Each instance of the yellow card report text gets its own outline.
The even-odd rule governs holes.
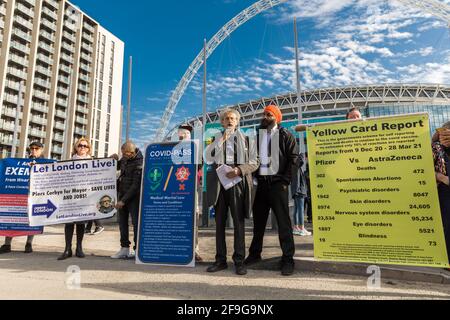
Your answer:
[[[385,118],[372,119],[364,121],[319,125],[308,129],[308,144],[314,224],[315,256],[318,260],[355,262],[417,266],[448,267],[448,259],[438,197],[433,163],[428,114],[422,114]]]

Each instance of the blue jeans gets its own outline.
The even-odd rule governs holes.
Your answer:
[[[295,202],[294,219],[294,224],[297,226],[304,226],[304,221],[305,221],[304,217],[305,199],[304,197],[296,197],[294,198]]]

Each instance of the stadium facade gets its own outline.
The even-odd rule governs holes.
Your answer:
[[[364,116],[368,118],[384,116],[425,112],[429,113],[430,119],[431,132],[446,122],[450,120],[450,85],[440,85],[404,84],[398,85],[373,85],[322,89],[303,91],[301,95],[301,103],[303,110],[303,124],[344,120],[347,113],[350,109],[355,107],[360,109]],[[207,124],[220,123],[220,112],[226,108],[236,109],[242,115],[241,126],[244,129],[256,128],[260,123],[265,107],[272,104],[279,105],[283,113],[284,126],[292,128],[298,123],[298,103],[297,94],[291,93],[270,98],[265,98],[222,108],[207,114]],[[187,122],[197,128],[202,123],[204,118],[200,115]],[[168,134],[170,138],[175,134],[175,130]]]

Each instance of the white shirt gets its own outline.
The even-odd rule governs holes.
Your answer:
[[[262,138],[260,142],[260,156],[261,164],[260,168],[259,173],[262,176],[267,176],[274,175],[274,174],[271,169],[271,160],[269,156],[269,149],[270,143],[274,135],[278,133],[279,129],[278,125],[276,125],[271,131],[269,135],[267,130],[266,129],[262,135]]]

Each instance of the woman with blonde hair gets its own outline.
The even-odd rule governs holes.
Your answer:
[[[85,258],[82,247],[82,242],[84,237],[85,229],[85,222],[79,222],[77,223],[70,223],[65,225],[65,240],[66,244],[64,253],[57,259],[60,261],[65,260],[72,257],[72,239],[76,224],[77,238],[76,256],[79,258]],[[85,138],[80,138],[74,145],[72,155],[72,160],[78,161],[79,160],[88,160],[93,158],[91,154],[92,150],[90,142]]]

